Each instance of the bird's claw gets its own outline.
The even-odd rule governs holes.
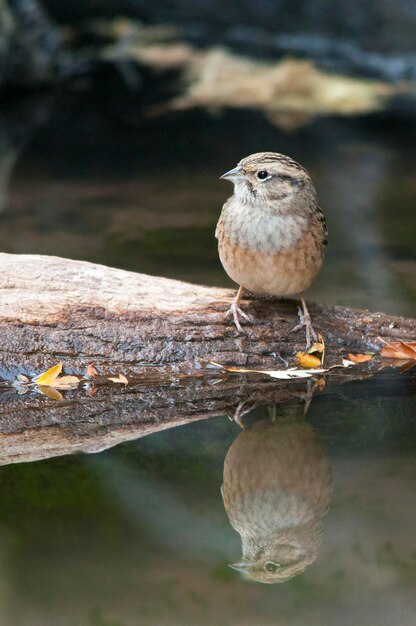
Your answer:
[[[232,316],[233,320],[238,332],[243,333],[245,332],[242,327],[239,320],[239,316],[249,323],[253,323],[252,319],[238,306],[237,302],[234,301],[231,305],[229,309],[226,314],[226,318]]]
[[[305,327],[306,335],[306,350],[310,348],[312,344],[311,338],[316,342],[317,340],[317,336],[315,331],[312,325],[311,318],[309,314],[302,311],[302,310],[299,306],[298,311],[298,315],[301,322],[295,326],[290,332],[296,332],[301,329]]]
[[[246,429],[242,420],[243,416],[252,411],[256,407],[256,403],[251,403],[247,400],[243,401],[240,401],[232,416],[230,416],[231,421],[233,421],[239,425],[242,430]]]

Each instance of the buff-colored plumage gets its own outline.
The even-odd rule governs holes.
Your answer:
[[[225,460],[222,493],[225,508],[231,525],[241,535],[243,559],[234,566],[253,579],[265,583],[282,582],[302,572],[317,558],[322,538],[322,519],[329,507],[331,488],[331,473],[322,443],[318,435],[307,422],[266,420],[256,423],[239,434],[229,449]]]
[[[299,295],[309,287],[321,268],[327,237],[327,232],[323,214],[318,204],[315,189],[309,175],[303,167],[288,157],[278,153],[265,152],[254,154],[240,161],[236,168],[222,176],[234,183],[234,193],[224,204],[216,231],[220,259],[227,274],[241,287],[231,309],[237,329],[242,332],[238,316],[247,317],[237,306],[243,287],[254,293],[285,297]],[[305,303],[303,312],[308,316]],[[310,320],[306,320],[305,326],[310,325]]]

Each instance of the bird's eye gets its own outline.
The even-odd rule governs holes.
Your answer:
[[[261,170],[257,172],[257,178],[261,180],[265,180],[269,175],[269,173],[265,170]]]
[[[270,561],[265,564],[265,570],[272,573],[275,573],[280,566],[278,565],[280,564]]]

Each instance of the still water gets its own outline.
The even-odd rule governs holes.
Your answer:
[[[273,409],[262,405],[243,417],[244,430],[225,416],[203,419],[152,434],[96,454],[73,455],[7,465],[0,468],[0,552],[1,558],[0,623],[8,626],[73,625],[139,626],[214,625],[389,625],[412,626],[415,622],[416,551],[415,546],[416,508],[416,467],[415,376],[410,373],[399,376],[377,375],[364,390],[359,382],[330,387],[313,400],[306,420],[301,417],[298,401]],[[243,545],[251,564],[245,576],[228,565],[241,562]],[[136,401],[138,422],[142,400],[139,392]],[[264,567],[271,563],[280,564],[274,573]],[[268,583],[288,579],[279,585]]]
[[[7,438],[1,439],[0,562],[0,626],[205,626],[389,625],[412,626],[416,623],[416,461],[415,372],[401,374],[385,371],[367,381],[328,386],[314,398],[304,419],[298,398],[283,406],[260,405],[243,417],[244,429],[223,415],[201,417],[116,446],[95,454],[67,455],[9,464]],[[210,116],[201,112],[143,120],[132,102],[83,93],[63,95],[56,100],[4,111],[1,118],[1,182],[0,249],[8,252],[55,254],[208,284],[230,284],[218,262],[213,233],[221,206],[231,189],[217,177],[250,152],[273,149],[288,153],[311,170],[326,215],[331,237],[326,263],[309,296],[320,301],[414,316],[416,303],[415,274],[416,130],[398,119],[319,120],[293,134],[285,134],[254,111]],[[130,400],[140,425],[141,394]],[[163,424],[165,411],[156,419]]]

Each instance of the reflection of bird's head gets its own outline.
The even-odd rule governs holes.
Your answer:
[[[284,582],[297,575],[301,574],[317,558],[321,542],[322,532],[322,523],[313,521],[312,523],[290,529],[279,531],[265,540],[260,537],[243,540],[243,551],[247,554],[253,554],[252,558],[243,558],[237,563],[230,566],[239,571],[248,577],[259,582],[268,583]]]
[[[304,571],[318,556],[322,535],[322,519],[328,508],[331,489],[330,469],[319,437],[308,423],[292,421],[261,421],[239,434],[227,453],[224,465],[223,500],[231,524],[241,536],[243,559],[231,566],[254,580],[266,583],[282,582]]]

